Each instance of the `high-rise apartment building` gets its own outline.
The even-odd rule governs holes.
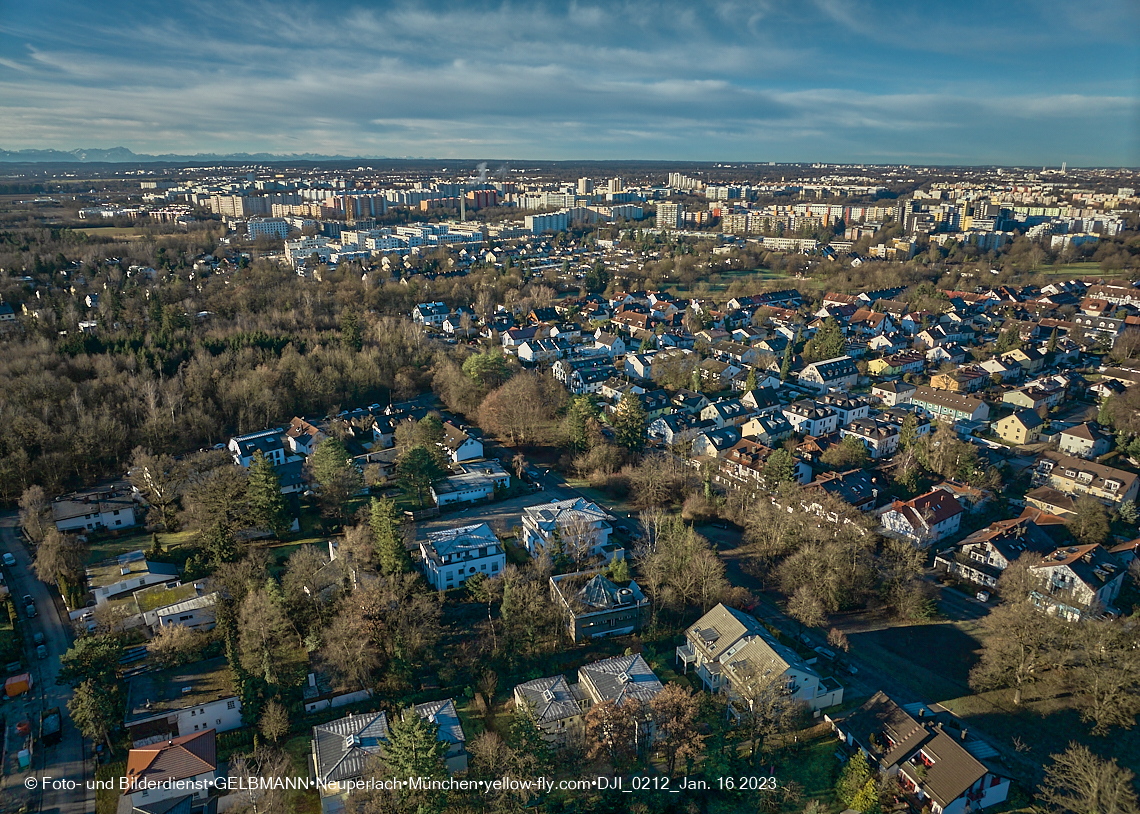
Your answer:
[[[683,210],[679,204],[663,202],[657,205],[656,226],[659,228],[668,228],[675,229],[680,226]]]

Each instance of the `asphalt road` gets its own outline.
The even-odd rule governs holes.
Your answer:
[[[36,684],[27,703],[27,715],[33,722],[33,731],[37,733],[40,710],[59,706],[63,719],[61,743],[42,749],[37,742],[31,772],[5,776],[3,780],[3,811],[13,811],[22,802],[33,802],[32,810],[47,814],[93,814],[95,807],[94,791],[87,791],[85,772],[83,739],[70,719],[66,704],[72,694],[70,688],[57,685],[54,680],[60,668],[60,658],[70,646],[70,624],[53,598],[54,591],[33,576],[30,555],[18,536],[15,515],[0,516],[0,548],[15,555],[16,567],[5,569],[5,577],[17,604],[29,651],[25,657]],[[36,658],[31,637],[37,632],[44,634],[48,657],[42,660]],[[29,593],[35,601],[38,616],[27,621],[20,598]],[[77,784],[72,788],[43,788],[45,778]],[[10,732],[17,719],[7,717],[17,700],[6,701],[5,722]],[[24,784],[29,777],[36,777],[36,791],[28,791]]]

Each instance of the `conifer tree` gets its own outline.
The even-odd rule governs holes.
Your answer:
[[[284,497],[281,493],[280,479],[273,465],[260,450],[255,452],[249,468],[248,485],[248,495],[253,522],[260,528],[270,529],[278,538],[288,530],[287,512]]]
[[[394,501],[388,498],[377,498],[373,497],[370,506],[371,513],[369,523],[373,536],[374,546],[381,573],[387,575],[407,572],[411,570],[411,561],[404,544],[404,538],[400,523],[401,519]]]
[[[622,398],[614,414],[614,424],[615,438],[617,444],[633,452],[640,452],[644,447],[646,439],[646,418],[644,409],[638,396],[632,393],[626,393]]]

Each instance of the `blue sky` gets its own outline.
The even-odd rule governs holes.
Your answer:
[[[717,2],[419,2],[413,3],[271,2],[0,0],[0,149],[124,147],[143,153],[257,152],[482,158],[908,162],[946,164],[1140,165],[1140,4],[1133,0],[1069,2],[869,2],[865,0],[721,0]]]

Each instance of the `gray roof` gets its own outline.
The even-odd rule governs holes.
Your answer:
[[[155,609],[157,614],[163,616],[210,607],[216,605],[217,592],[213,592],[201,596],[197,596],[186,600]]]
[[[315,768],[317,776],[331,782],[342,781],[361,776],[369,757],[378,753],[382,744],[389,736],[386,714],[382,712],[348,716],[313,728],[314,753],[316,764]]]
[[[589,522],[600,522],[604,524],[611,517],[595,504],[582,498],[575,498],[530,506],[523,509],[524,513],[531,518],[539,527],[549,531],[553,530],[556,523],[560,526],[572,522],[582,520]]]
[[[452,698],[443,700],[416,705],[415,710],[423,718],[439,726],[439,739],[454,744],[465,742],[465,736]]]
[[[516,699],[520,698],[532,706],[535,720],[538,724],[546,724],[580,715],[582,710],[578,703],[580,691],[576,694],[563,675],[540,678],[516,686],[514,691]]]
[[[498,547],[498,540],[494,533],[486,523],[478,523],[434,532],[429,534],[423,546],[442,560],[447,557],[479,556],[480,550],[489,547]]]
[[[361,776],[369,758],[378,753],[389,736],[389,726],[384,712],[353,715],[313,727],[313,741],[317,776],[331,782],[349,780]],[[422,718],[439,726],[439,740],[451,743],[463,743],[465,739],[453,701],[446,699],[417,705],[414,710]]]
[[[629,698],[634,698],[643,703],[648,702],[664,688],[662,684],[640,654],[626,656],[620,656],[583,666],[579,671],[579,680],[593,687],[599,696],[599,702],[613,701],[619,705]]]

